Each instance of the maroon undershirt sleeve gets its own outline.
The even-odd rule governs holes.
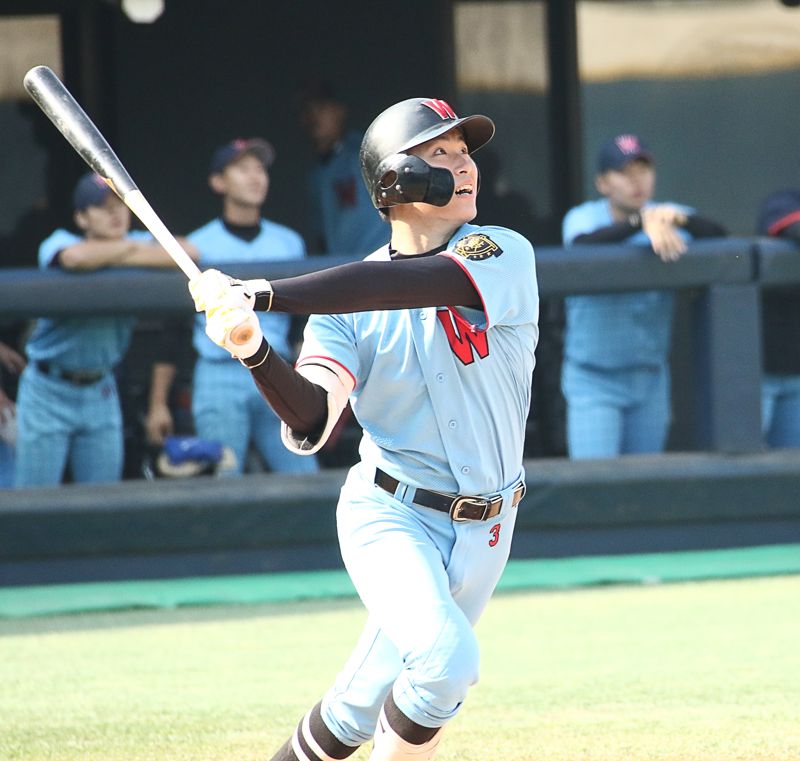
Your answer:
[[[273,292],[272,311],[300,314],[328,314],[447,305],[463,305],[481,308],[481,300],[472,282],[456,262],[445,256],[420,256],[402,260],[356,262],[296,277],[272,281]],[[296,434],[314,439],[321,434],[327,419],[327,392],[301,375],[263,341],[258,351],[243,363],[249,367],[260,392],[275,412]],[[256,310],[265,309],[268,299],[256,298]]]

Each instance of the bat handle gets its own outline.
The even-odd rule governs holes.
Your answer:
[[[253,337],[253,328],[249,323],[245,322],[232,329],[230,335],[230,340],[237,346],[246,344]]]

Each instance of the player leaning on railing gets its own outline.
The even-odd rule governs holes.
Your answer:
[[[190,285],[198,310],[206,310],[208,335],[248,366],[263,395],[282,419],[284,444],[297,452],[315,452],[322,446],[348,400],[363,431],[360,457],[343,486],[336,516],[343,561],[370,616],[356,649],[326,696],[305,716],[273,761],[344,759],[373,737],[372,760],[433,759],[444,726],[456,713],[478,677],[478,646],[472,629],[492,593],[508,558],[517,505],[524,493],[522,454],[538,331],[538,296],[533,251],[528,240],[507,228],[469,225],[476,215],[479,174],[471,154],[493,137],[494,125],[486,116],[457,117],[447,102],[412,98],[381,112],[366,133],[361,150],[362,173],[374,202],[391,227],[391,242],[360,262],[284,280],[233,282],[219,272],[207,271]],[[253,309],[310,314],[296,371],[273,352],[261,335]],[[256,334],[246,346],[235,346],[228,337],[245,314]]]

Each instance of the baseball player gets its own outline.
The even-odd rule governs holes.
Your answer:
[[[675,295],[669,291],[638,292],[568,297],[565,301],[567,321],[562,370],[562,387],[567,404],[567,443],[571,458],[598,458],[663,451],[670,421],[670,380],[668,360]],[[675,261],[685,253],[688,243],[696,238],[726,235],[723,227],[686,206],[653,201],[656,173],[652,151],[637,135],[623,134],[605,141],[598,154],[595,185],[602,197],[572,208],[563,219],[563,238],[566,249],[574,245],[622,243],[647,247],[665,262]]]
[[[214,152],[210,163],[209,186],[222,200],[222,213],[187,237],[198,248],[200,267],[221,267],[233,263],[305,259],[305,245],[300,235],[292,229],[263,218],[261,212],[269,191],[269,170],[275,155],[271,144],[261,139],[237,139],[223,145]],[[198,355],[193,382],[192,409],[196,433],[203,439],[219,442],[232,450],[236,458],[236,466],[225,473],[233,475],[243,472],[250,441],[254,443],[265,463],[273,472],[306,473],[317,470],[316,457],[299,457],[281,444],[280,419],[263,402],[247,371],[231,361],[229,354],[209,340],[204,331],[204,322],[199,315],[194,330],[194,347]],[[289,343],[290,315],[276,313],[259,315],[260,329],[275,352],[287,358],[293,353]],[[160,378],[154,373],[154,392],[151,396],[162,400],[161,410],[166,410],[167,390],[157,388]],[[173,374],[161,380],[171,384]],[[151,405],[148,418],[156,413]]]
[[[21,375],[17,401],[17,451],[14,483],[18,487],[58,485],[68,465],[74,482],[105,482],[119,480],[122,474],[123,456],[122,419],[113,369],[127,350],[135,318],[116,317],[82,317],[39,320],[25,347],[29,363]],[[73,194],[74,220],[82,235],[58,228],[39,247],[39,266],[44,269],[56,267],[72,271],[87,271],[107,267],[175,267],[173,261],[161,247],[153,243],[150,234],[130,230],[131,217],[128,208],[113,193],[101,176],[89,173],[79,179]],[[195,249],[184,242],[189,254],[196,257]]]
[[[16,429],[16,405],[12,398],[7,395],[3,382],[4,371],[16,376],[24,369],[26,363],[24,358],[10,346],[0,340],[0,489],[13,486],[15,453]]]
[[[390,226],[391,242],[359,262],[285,280],[232,282],[219,272],[207,271],[190,283],[197,308],[206,310],[207,333],[249,368],[262,393],[283,420],[284,444],[294,451],[313,453],[322,446],[348,399],[363,431],[359,463],[349,471],[336,512],[343,561],[370,616],[351,658],[321,701],[307,713],[273,761],[327,761],[345,758],[373,738],[372,761],[434,758],[444,726],[454,717],[478,676],[479,648],[472,628],[488,601],[507,561],[518,503],[525,492],[522,453],[538,330],[538,292],[532,246],[525,238],[507,228],[473,225],[480,178],[472,154],[493,137],[494,123],[480,114],[461,118],[442,100],[415,98],[399,102],[381,113],[367,130],[360,151],[362,174],[373,202]],[[296,371],[281,360],[257,331],[258,321],[248,309],[311,313]],[[228,335],[245,318],[257,333],[246,345],[234,346]]]
[[[315,161],[308,180],[314,245],[324,254],[364,256],[387,242],[389,235],[388,227],[375,212],[360,177],[359,155],[362,135],[347,127],[347,107],[329,82],[319,81],[310,85],[302,94],[301,122],[307,133],[315,155]]]
[[[762,428],[766,444],[772,448],[785,448],[800,447],[800,287],[771,288],[762,290]],[[800,243],[800,188],[787,188],[770,193],[761,203],[758,214],[757,231],[760,235],[780,237]]]

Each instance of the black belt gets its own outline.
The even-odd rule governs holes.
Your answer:
[[[503,499],[501,495],[486,497],[453,495],[417,488],[414,493],[413,504],[448,513],[454,521],[486,521],[498,515],[502,511]],[[401,482],[381,470],[376,468],[374,483],[394,496]],[[521,482],[515,487],[512,497],[512,508],[516,506],[525,494],[525,485]]]
[[[70,371],[59,368],[44,361],[37,361],[35,364],[38,370],[45,374],[65,380],[77,386],[87,386],[96,383],[103,378],[106,374],[105,372],[91,371]]]

